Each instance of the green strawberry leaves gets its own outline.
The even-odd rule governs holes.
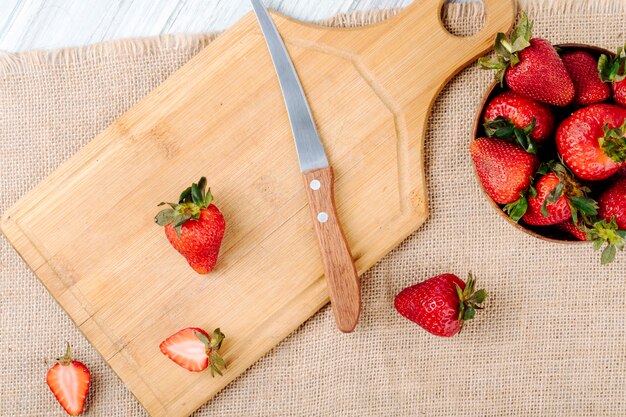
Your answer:
[[[595,250],[599,250],[606,242],[606,246],[602,252],[601,257],[601,264],[604,265],[613,262],[616,256],[617,250],[623,250],[626,245],[626,230],[619,230],[614,216],[610,221],[606,221],[606,219],[596,220],[590,226],[585,228],[587,233],[588,239],[594,242],[593,246]]]
[[[155,218],[155,222],[160,226],[164,226],[172,222],[174,219],[176,215],[174,209],[165,209],[158,213]]]
[[[517,223],[524,215],[528,208],[528,201],[524,193],[522,193],[519,199],[512,203],[510,203],[504,206],[503,210],[509,215],[510,219]],[[534,191],[534,192],[536,196],[536,191]],[[533,190],[535,189],[531,187]]]
[[[203,333],[196,331],[195,335],[204,343],[207,355],[209,358],[210,372],[212,377],[214,377],[216,373],[221,376],[223,375],[222,370],[227,368],[226,361],[216,352],[220,349],[225,336],[218,327],[213,332],[209,340]]]
[[[583,216],[582,220],[584,220],[590,216],[596,216],[598,213],[598,203],[594,200],[584,195],[580,195],[576,196],[571,196],[568,198],[570,207],[572,214],[572,219],[575,225],[579,223],[579,216]]]
[[[609,128],[608,123],[603,126],[604,136],[605,137],[599,138],[599,144],[606,154],[614,161],[618,163],[626,162],[626,119],[620,127]]]
[[[598,203],[586,195],[591,191],[588,187],[583,186],[576,181],[573,175],[565,165],[556,161],[551,161],[541,166],[539,170],[543,172],[552,171],[559,179],[559,183],[546,198],[541,210],[543,215],[547,217],[547,205],[556,202],[561,195],[566,195],[571,210],[573,223],[580,230],[586,233],[587,239],[594,242],[593,246],[595,250],[599,250],[602,246],[606,244],[601,256],[601,264],[606,265],[615,259],[617,250],[623,250],[626,245],[626,231],[618,229],[615,217],[608,221],[598,217]]]
[[[480,305],[484,302],[487,296],[487,292],[483,289],[475,291],[475,279],[471,272],[470,272],[464,289],[462,290],[457,284],[456,289],[459,300],[459,310],[458,319],[462,328],[464,321],[473,319],[477,310],[484,308]]]
[[[609,57],[605,54],[601,55],[598,61],[598,71],[601,81],[609,83],[614,82],[619,82],[626,79],[626,44],[624,48],[618,48],[615,57]]]
[[[479,66],[484,69],[493,69],[497,70],[495,78],[503,85],[504,77],[506,70],[509,66],[513,66],[519,64],[519,58],[518,53],[529,46],[532,35],[532,29],[533,23],[529,21],[526,13],[524,13],[517,26],[512,32],[510,37],[501,32],[497,34],[494,43],[495,57],[491,58],[487,57],[482,57],[478,59]]]
[[[206,190],[207,182],[206,178],[202,177],[197,183],[193,183],[190,187],[186,188],[180,195],[178,204],[162,202],[157,206],[169,205],[171,208],[164,209],[155,216],[155,222],[161,226],[165,226],[172,224],[176,232],[178,238],[180,238],[182,227],[184,223],[190,220],[198,220],[202,209],[206,209],[212,202],[213,198],[210,189]]]
[[[189,197],[191,195],[192,187],[188,187],[188,188],[184,190],[181,194],[179,198],[179,204],[181,204],[185,202]]]
[[[563,183],[559,182],[544,200],[544,201],[541,207],[541,213],[544,217],[548,217],[549,215],[547,208],[548,206],[557,202],[562,195],[563,197],[565,187]]]
[[[508,140],[516,143],[527,152],[533,154],[537,154],[537,144],[531,135],[536,125],[536,119],[533,117],[532,121],[522,129],[514,125],[512,121],[502,116],[499,116],[494,119],[486,121],[483,125],[486,133],[488,137],[493,137]]]

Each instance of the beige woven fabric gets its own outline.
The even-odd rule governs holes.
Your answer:
[[[195,415],[244,416],[626,416],[626,284],[626,255],[610,266],[600,268],[598,255],[587,245],[559,245],[540,241],[513,228],[492,209],[479,190],[468,155],[471,126],[481,96],[493,76],[472,66],[453,79],[434,105],[426,142],[431,216],[427,224],[363,276],[364,313],[356,332],[347,336],[336,332],[330,310],[326,307],[204,407]],[[0,56],[0,212],[4,210],[207,44],[211,36],[190,36],[119,42],[51,53],[32,53]],[[146,414],[3,238],[0,262],[0,416],[59,416],[63,414],[45,385],[46,358],[53,358],[63,351],[65,339],[72,343],[76,355],[90,367],[94,379],[86,416],[142,416]],[[471,269],[490,293],[485,311],[458,336],[451,339],[435,338],[398,315],[393,308],[393,297],[401,288],[439,273],[452,272],[463,276]],[[626,1],[553,1],[527,5],[537,35],[559,42],[582,42],[614,49],[625,42]],[[480,11],[474,4],[450,7],[447,20],[457,34],[471,31],[480,19]],[[342,17],[334,23],[353,25],[382,18],[383,12]]]

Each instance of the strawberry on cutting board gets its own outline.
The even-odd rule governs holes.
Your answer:
[[[604,83],[601,79],[598,72],[598,63],[594,56],[585,51],[578,50],[576,51],[564,53],[561,58],[573,81],[575,92],[574,104],[581,105],[587,105],[599,103],[608,100],[611,96],[611,90],[608,84]]]
[[[156,223],[165,227],[165,233],[169,241],[176,250],[183,255],[193,269],[200,274],[207,274],[215,267],[225,230],[225,220],[219,209],[212,203],[213,199],[210,189],[206,191],[206,178],[202,177],[199,182],[194,184],[182,192],[178,203],[160,203],[159,206],[166,205],[171,207],[158,213],[155,219]]]
[[[512,91],[505,91],[491,100],[486,107],[484,115],[484,127],[488,136],[505,139],[512,138],[523,148],[527,151],[533,153],[537,151],[534,142],[543,142],[550,138],[554,129],[555,119],[552,109],[548,106],[535,100]]]
[[[485,57],[479,59],[479,64],[486,69],[497,69],[496,77],[501,83],[504,79],[511,90],[541,102],[557,106],[565,106],[571,103],[575,94],[574,85],[569,74],[557,52],[548,40],[532,37],[532,22],[528,21],[526,14],[524,14],[515,30],[511,34],[510,39],[505,33],[498,33],[494,46],[496,56],[493,60]]]
[[[219,329],[215,329],[211,335],[202,329],[198,328],[185,328],[173,334],[163,341],[160,345],[160,351],[178,365],[192,372],[200,372],[210,367],[210,371],[212,376],[216,373],[222,376],[222,369],[226,369],[226,364],[224,360],[218,353],[225,336]]]
[[[562,122],[557,130],[556,137],[557,150],[568,167],[581,179],[592,181],[604,180],[610,177],[626,164],[626,108],[609,104],[596,104],[578,110]]]
[[[488,138],[478,138],[470,143],[470,153],[475,166],[478,177],[488,195],[498,204],[507,204],[506,210],[515,222],[526,212],[526,192],[531,185],[532,178],[539,165],[539,161],[536,155],[528,153],[519,147],[502,139]]]
[[[475,280],[470,272],[467,284],[455,275],[451,274],[442,274],[406,288],[395,297],[394,304],[397,311],[403,316],[419,325],[427,331],[438,336],[449,337],[459,333],[465,321],[472,319],[477,309],[482,309],[481,305],[487,296],[486,290],[482,289],[474,292]]]
[[[613,100],[619,105],[626,107],[626,44],[624,48],[619,48],[615,56],[611,58],[604,54],[601,55],[598,64],[598,69],[600,78],[603,82],[610,83],[613,91]]]
[[[90,372],[84,364],[72,358],[69,344],[68,342],[65,356],[58,358],[56,364],[47,371],[46,382],[60,404],[67,413],[72,416],[76,416],[82,413],[90,385]]]

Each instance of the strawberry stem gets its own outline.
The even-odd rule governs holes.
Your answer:
[[[57,362],[64,366],[68,366],[73,360],[71,353],[71,350],[69,341],[67,342],[66,343],[66,352],[64,356],[57,358]]]
[[[467,281],[464,289],[463,290],[456,284],[456,289],[459,300],[459,310],[458,319],[462,328],[464,322],[473,319],[477,309],[483,309],[481,305],[487,297],[487,292],[483,289],[474,292],[476,282],[473,274],[469,272]]]
[[[614,57],[609,57],[605,54],[601,55],[598,61],[598,71],[601,81],[608,83],[619,82],[626,79],[626,44],[623,48],[618,48]]]
[[[502,116],[498,116],[495,119],[486,121],[483,126],[488,137],[493,137],[501,139],[504,139],[517,144],[529,153],[533,154],[537,154],[537,144],[531,135],[536,125],[536,120],[534,116],[531,122],[523,128],[520,128],[514,125],[512,121]]]
[[[496,53],[495,58],[483,57],[479,58],[478,63],[483,69],[497,69],[496,78],[502,86],[504,79],[504,75],[506,70],[509,66],[513,66],[519,63],[519,58],[518,53],[529,46],[532,35],[533,22],[529,21],[525,12],[524,12],[517,26],[509,36],[501,32],[497,34],[494,44],[494,49]]]
[[[209,340],[205,334],[198,331],[194,334],[204,343],[207,355],[209,359],[209,364],[211,376],[214,377],[216,373],[222,376],[222,370],[227,368],[225,360],[218,354],[218,350],[220,349],[225,336],[218,327],[213,332]]]
[[[183,224],[189,220],[198,220],[200,216],[201,210],[206,209],[212,202],[213,198],[210,189],[206,190],[207,180],[203,176],[197,183],[193,183],[190,187],[186,188],[180,195],[178,204],[165,202],[161,203],[157,206],[168,205],[171,207],[160,211],[155,217],[155,222],[161,226],[166,226],[171,223],[175,230],[178,238],[180,238],[181,229]]]
[[[604,135],[605,136],[599,139],[599,143],[606,154],[614,161],[618,163],[626,162],[626,118],[620,127],[608,128],[608,123],[603,126]]]
[[[626,230],[619,230],[614,216],[610,221],[603,219],[591,221],[588,225],[583,226],[589,240],[594,240],[594,249],[599,250],[606,242],[606,246],[601,255],[601,264],[604,265],[613,262],[616,256],[617,250],[623,250],[626,245]]]

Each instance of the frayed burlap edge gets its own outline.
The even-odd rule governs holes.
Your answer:
[[[14,53],[0,53],[0,74],[4,72],[27,72],[43,67],[72,65],[80,62],[97,60],[113,56],[134,56],[148,54],[164,50],[181,48],[201,50],[219,35],[219,32],[209,34],[178,34],[136,39],[129,39],[105,42],[82,47],[63,48],[50,51],[42,50]],[[552,14],[619,13],[626,13],[626,1],[611,0],[518,0],[520,9]],[[399,9],[389,9],[385,10],[372,10],[339,15],[318,23],[322,25],[350,27],[361,26],[378,22],[388,18],[398,13]],[[483,6],[480,2],[470,4],[448,4],[443,7],[442,18],[459,19],[482,14]]]

